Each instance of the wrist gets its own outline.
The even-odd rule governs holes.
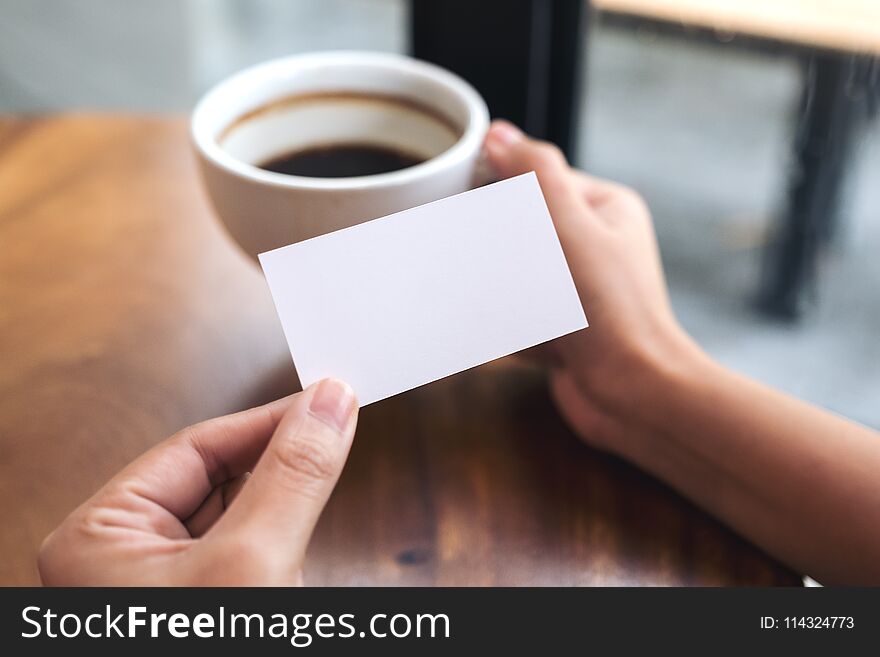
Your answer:
[[[604,426],[612,428],[614,434],[601,441],[618,455],[646,466],[644,462],[659,446],[675,421],[672,400],[690,397],[699,391],[719,367],[678,325],[661,331],[652,332],[652,339],[642,341],[617,362],[613,372],[605,372],[605,380],[590,386],[593,391],[603,388],[603,393],[592,395],[606,420]]]
[[[665,340],[640,354],[639,364],[630,371],[636,406],[636,416],[642,424],[656,431],[665,430],[670,419],[670,402],[674,399],[692,394],[699,390],[719,366],[687,333],[679,329]]]

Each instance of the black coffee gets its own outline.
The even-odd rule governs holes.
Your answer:
[[[385,173],[409,167],[421,163],[424,159],[392,148],[374,145],[356,144],[334,144],[295,151],[271,159],[258,165],[262,169],[274,172],[291,175],[329,178],[363,176]]]

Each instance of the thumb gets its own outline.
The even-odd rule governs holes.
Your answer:
[[[258,546],[259,551],[268,558],[280,555],[289,565],[300,566],[315,525],[338,479],[349,452],[357,421],[357,401],[349,385],[336,379],[325,379],[299,393],[286,411],[246,485],[211,533],[228,538],[231,531],[248,544]]]
[[[507,178],[532,171],[536,174],[546,202],[563,245],[583,229],[584,218],[592,212],[581,197],[575,176],[560,149],[552,143],[530,138],[511,123],[501,120],[495,120],[490,128],[485,141],[485,151],[490,164],[500,177]]]

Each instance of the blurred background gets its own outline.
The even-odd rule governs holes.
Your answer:
[[[880,428],[880,257],[880,126],[876,120],[861,121],[846,152],[839,221],[822,252],[806,307],[795,313],[760,313],[754,304],[766,269],[766,245],[786,206],[789,183],[800,172],[794,158],[798,123],[809,45],[774,44],[772,39],[746,39],[722,25],[707,31],[591,8],[585,12],[586,31],[573,54],[582,69],[582,93],[574,97],[573,134],[567,151],[580,167],[638,188],[653,210],[675,308],[683,324],[712,355],[733,368],[876,428]],[[0,0],[0,112],[48,112],[78,110],[185,113],[208,87],[237,69],[269,58],[297,52],[337,48],[411,52],[411,8],[408,0],[119,0]],[[841,87],[858,100],[866,91],[847,77]],[[498,15],[498,32],[486,33],[487,48],[504,32],[506,16]],[[867,71],[876,84],[877,67]]]

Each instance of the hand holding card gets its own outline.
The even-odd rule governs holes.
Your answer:
[[[362,406],[586,327],[587,321],[535,175],[530,173],[259,255],[302,384],[306,386],[325,377],[342,378],[353,387]]]

